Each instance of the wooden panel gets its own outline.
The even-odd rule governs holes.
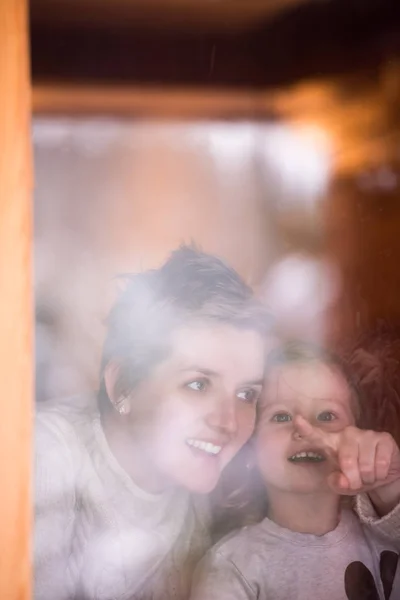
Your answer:
[[[105,115],[123,116],[139,118],[208,119],[255,119],[268,117],[271,110],[265,99],[264,95],[256,90],[212,90],[204,88],[174,88],[123,86],[114,86],[56,85],[39,83],[33,86],[33,110],[36,115],[80,115],[84,116]]]
[[[153,29],[178,28],[185,30],[189,27],[218,30],[225,29],[243,30],[250,27],[258,21],[268,19],[287,9],[309,1],[308,0],[217,0],[132,0],[66,0],[32,0],[32,17],[35,22],[49,23],[56,22],[75,26],[94,27],[101,25],[123,27],[137,25]]]
[[[306,79],[373,69],[379,66],[384,58],[400,55],[400,2],[396,0],[334,0],[327,2],[312,2],[301,5],[247,31],[233,33],[224,31],[202,31],[188,24],[183,30],[148,28],[135,25],[125,28],[105,26],[94,28],[79,26],[63,26],[57,17],[50,23],[41,23],[32,18],[32,74],[34,82],[128,85],[227,87],[275,87]]]
[[[0,569],[0,599],[5,600],[28,600],[31,591],[30,550],[31,509],[30,487],[32,396],[32,313],[31,272],[31,165],[30,161],[28,49],[27,38],[27,8],[25,0],[0,0],[0,127],[0,371],[1,390],[0,395],[0,532],[1,546]]]

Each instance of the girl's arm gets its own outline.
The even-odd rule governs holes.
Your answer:
[[[387,485],[380,493],[379,488],[367,494],[359,494],[356,499],[355,510],[361,521],[365,525],[374,533],[383,535],[390,538],[394,541],[400,543],[400,499],[399,482],[397,481]]]

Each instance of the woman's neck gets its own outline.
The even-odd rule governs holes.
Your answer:
[[[171,483],[158,473],[148,455],[145,442],[139,434],[133,440],[132,431],[126,431],[122,424],[117,424],[113,418],[105,418],[102,414],[101,421],[101,425],[110,450],[119,464],[130,477],[135,484],[143,490],[151,494],[157,495],[161,494],[171,487]]]
[[[319,493],[309,494],[299,494],[268,488],[268,518],[275,522],[280,526],[294,532],[318,535],[323,535],[335,529],[338,524],[340,516],[340,497],[328,491]]]

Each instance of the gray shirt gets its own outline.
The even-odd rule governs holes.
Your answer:
[[[396,600],[400,599],[400,569],[399,563],[400,537],[392,540],[376,531],[372,525],[362,524],[352,511],[344,510],[337,528],[323,536],[296,533],[283,528],[268,519],[227,536],[206,555],[199,565],[194,581],[191,600],[210,600],[214,598],[220,600],[251,600]],[[392,515],[391,520],[398,523],[400,515]]]

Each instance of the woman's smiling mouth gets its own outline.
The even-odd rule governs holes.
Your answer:
[[[187,445],[197,450],[204,452],[209,455],[216,456],[220,453],[222,449],[222,445],[218,445],[211,442],[197,439],[193,438],[190,438],[186,440]]]

